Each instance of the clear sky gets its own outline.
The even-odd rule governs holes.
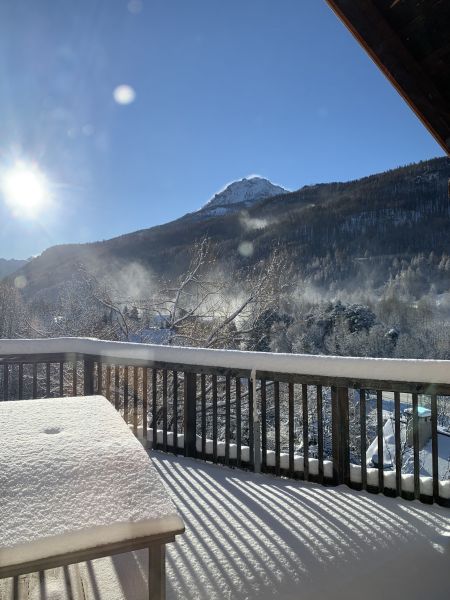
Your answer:
[[[422,159],[443,155],[441,149],[322,0],[16,0],[0,3],[0,180],[0,258],[25,258],[58,243],[93,241],[166,222],[200,207],[227,182],[257,173],[292,190],[311,183],[351,179]]]

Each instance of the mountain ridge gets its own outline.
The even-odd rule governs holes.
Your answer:
[[[229,207],[235,204],[247,203],[251,204],[260,200],[289,192],[289,190],[273,183],[266,178],[259,176],[249,176],[232,182],[226,185],[209,200],[200,210],[209,209],[219,207]]]
[[[28,260],[16,259],[8,259],[0,258],[0,280],[8,276],[9,276],[15,272],[28,262]]]
[[[305,186],[294,192],[286,192],[249,203],[235,203],[232,210],[223,214],[189,213],[166,224],[129,233],[104,241],[80,245],[63,245],[50,248],[20,269],[28,284],[24,290],[25,296],[32,298],[50,289],[57,289],[71,278],[80,264],[89,270],[101,274],[108,267],[113,275],[133,262],[148,270],[156,277],[177,277],[189,264],[189,252],[195,242],[205,237],[210,237],[216,255],[231,273],[239,265],[265,260],[277,245],[286,251],[298,276],[326,286],[333,276],[354,283],[367,275],[363,263],[369,261],[382,264],[378,280],[389,277],[391,267],[382,256],[411,256],[419,252],[445,253],[450,247],[450,218],[447,184],[450,174],[450,159],[437,158],[351,181]],[[252,246],[252,253],[242,256],[238,250],[243,241]]]

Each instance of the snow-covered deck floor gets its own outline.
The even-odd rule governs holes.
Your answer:
[[[151,453],[155,464],[172,495],[186,526],[186,534],[169,547],[167,562],[167,598],[200,600],[251,599],[351,599],[444,598],[450,595],[450,510],[350,490],[346,487],[330,488],[245,472],[160,453]],[[147,561],[145,552],[137,552],[34,575],[17,582],[14,596],[11,579],[0,587],[0,599],[51,599],[138,600],[146,597],[146,575]]]

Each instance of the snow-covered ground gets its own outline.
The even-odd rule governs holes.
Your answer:
[[[266,475],[259,475],[159,453],[152,453],[154,463],[178,508],[186,526],[186,533],[169,548],[167,562],[167,600],[245,600],[292,599],[313,600],[390,599],[406,598],[414,600],[447,598],[450,593],[448,570],[450,558],[450,511],[440,507],[353,491],[346,487],[326,488],[315,484],[291,481]],[[25,597],[30,600],[53,599],[138,600],[146,597],[146,579],[147,559],[145,551],[99,560],[35,576]],[[2,600],[12,598],[4,589]],[[26,587],[25,579],[18,587]]]

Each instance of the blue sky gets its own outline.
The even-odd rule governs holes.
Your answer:
[[[97,0],[16,0],[0,3],[0,172],[6,174],[19,162],[44,176],[52,201],[31,217],[12,209],[0,192],[0,258],[25,258],[55,244],[92,241],[163,223],[200,207],[227,182],[255,173],[291,189],[318,182],[352,179],[444,153],[322,0]],[[112,94],[119,85],[130,85],[136,93],[134,101],[126,105],[117,104]]]

